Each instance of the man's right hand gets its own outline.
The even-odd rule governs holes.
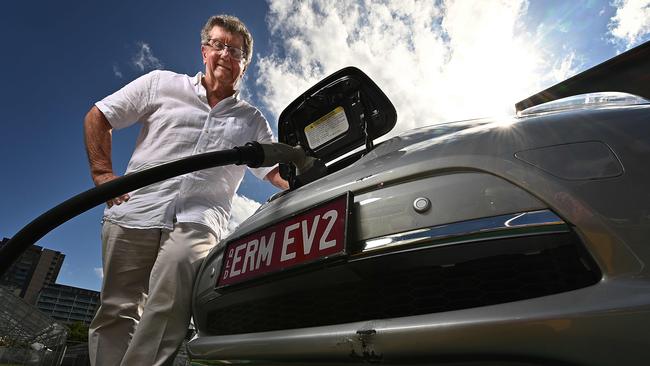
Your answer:
[[[112,127],[102,112],[94,105],[87,114],[84,120],[84,133],[86,148],[90,165],[91,176],[95,185],[96,186],[118,178],[113,172],[111,160]],[[114,205],[118,205],[129,200],[130,196],[127,194],[123,194],[106,202],[109,208]]]
[[[111,173],[105,173],[92,178],[96,186],[110,181],[119,178],[119,177]],[[106,203],[109,208],[115,205],[119,205],[129,200],[130,198],[129,194],[127,193],[114,198],[113,198],[106,202]]]

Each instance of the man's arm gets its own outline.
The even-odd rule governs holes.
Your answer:
[[[278,188],[285,190],[289,188],[289,183],[279,175],[279,167],[276,167],[271,171],[267,174],[265,178],[271,183]]]
[[[111,156],[112,138],[112,127],[102,112],[94,105],[87,114],[84,120],[84,136],[87,154],[90,166],[91,175],[94,183],[97,186],[101,184],[119,178],[113,173]],[[125,194],[107,201],[108,208],[114,204],[118,205],[130,199],[129,194]]]

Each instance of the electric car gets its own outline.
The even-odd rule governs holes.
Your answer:
[[[308,170],[282,164],[281,170],[292,188],[275,196],[212,250],[204,262],[194,288],[193,315],[198,334],[187,345],[194,364],[310,364],[563,365],[650,365],[650,46],[648,42],[516,104],[517,116],[479,119],[434,125],[408,131],[375,145],[374,140],[392,130],[398,115],[385,94],[360,70],[350,67],[336,72],[302,94],[279,117],[279,141],[302,148],[320,163]]]

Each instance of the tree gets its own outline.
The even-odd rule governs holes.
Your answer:
[[[79,322],[72,323],[69,327],[70,332],[68,338],[68,342],[88,342],[88,331],[89,327],[82,322],[78,321]]]

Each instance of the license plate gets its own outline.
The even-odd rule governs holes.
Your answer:
[[[351,193],[347,194],[279,222],[247,236],[235,240],[227,244],[217,285],[220,288],[240,283],[281,271],[298,268],[310,264],[345,255],[347,226]]]

